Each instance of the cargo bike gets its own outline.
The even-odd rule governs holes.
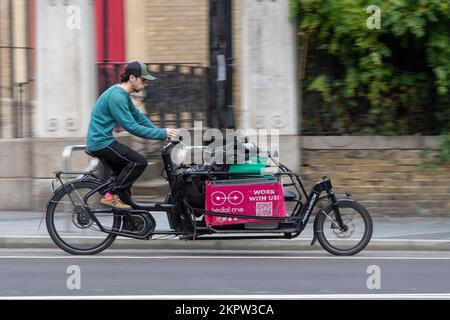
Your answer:
[[[52,193],[46,207],[45,216],[48,233],[56,245],[68,253],[76,255],[90,255],[99,253],[109,247],[118,236],[144,240],[174,238],[182,240],[217,240],[284,239],[288,241],[299,236],[305,229],[312,214],[316,212],[312,228],[312,245],[318,240],[323,249],[334,255],[355,255],[366,247],[372,237],[373,225],[369,211],[348,193],[340,198],[335,195],[330,178],[325,176],[313,186],[308,195],[299,176],[277,160],[269,151],[262,151],[255,145],[244,141],[246,156],[243,164],[220,165],[209,162],[185,164],[174,164],[171,154],[175,148],[185,146],[181,138],[166,142],[161,149],[164,176],[171,190],[162,202],[144,203],[133,200],[130,194],[122,194],[121,198],[133,208],[129,210],[119,210],[103,206],[98,202],[114,178],[112,170],[102,161],[103,167],[109,174],[100,174],[97,169],[90,171],[55,171],[56,179],[61,185]],[[162,230],[156,226],[156,214],[167,216],[168,230]],[[257,157],[248,157],[249,145],[257,149]],[[66,182],[65,175],[80,175],[77,179]],[[241,139],[235,139],[234,147],[240,144]],[[320,208],[315,208],[320,201]]]

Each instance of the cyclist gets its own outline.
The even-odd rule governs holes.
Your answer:
[[[104,160],[114,171],[116,177],[100,201],[104,205],[119,209],[131,209],[129,205],[123,202],[120,195],[131,195],[131,187],[144,171],[148,164],[144,156],[127,146],[116,141],[113,136],[113,129],[118,125],[134,135],[144,138],[158,140],[163,140],[169,137],[176,137],[178,131],[168,128],[158,128],[142,113],[136,107],[131,100],[130,95],[144,90],[150,81],[157,79],[149,73],[146,65],[141,62],[135,61],[128,64],[124,72],[120,76],[120,83],[114,85],[101,94],[92,111],[86,140],[87,150],[97,157]]]

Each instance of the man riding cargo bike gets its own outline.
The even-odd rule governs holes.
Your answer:
[[[49,234],[57,246],[71,254],[96,254],[108,248],[118,236],[144,240],[154,239],[158,237],[177,237],[184,240],[281,239],[292,239],[298,237],[305,228],[316,205],[321,200],[327,200],[316,212],[313,227],[312,245],[318,240],[322,248],[335,255],[353,255],[364,249],[371,239],[373,228],[371,216],[365,207],[351,197],[350,192],[343,197],[335,197],[330,178],[325,176],[307,193],[299,176],[274,158],[270,152],[261,150],[245,138],[235,138],[233,147],[218,147],[214,152],[218,154],[246,150],[243,163],[222,164],[210,159],[201,163],[174,163],[172,154],[200,148],[204,152],[210,152],[205,146],[187,146],[174,129],[157,129],[132,103],[129,93],[142,91],[152,77],[143,63],[135,62],[129,64],[121,78],[121,83],[110,88],[101,95],[93,110],[87,138],[87,152],[90,156],[98,157],[104,169],[112,174],[107,177],[97,175],[96,170],[75,172],[56,171],[56,179],[62,184],[52,195],[46,206],[46,223]],[[117,123],[132,134],[149,139],[169,140],[161,148],[164,175],[170,189],[163,202],[151,203],[139,203],[131,198],[131,186],[148,164],[143,156],[113,139],[112,132]],[[166,215],[170,230],[156,228],[155,213]],[[65,174],[79,174],[80,178],[67,182],[62,181]],[[275,170],[265,171],[270,163]],[[257,154],[249,154],[251,150]]]
[[[118,125],[136,136],[149,139],[161,140],[176,136],[176,129],[159,129],[142,113],[137,109],[130,97],[130,93],[137,93],[147,88],[148,82],[157,79],[149,73],[145,64],[136,61],[128,64],[124,72],[120,77],[120,83],[112,86],[100,96],[92,111],[86,142],[87,150],[90,154],[103,160],[111,167],[114,172],[115,179],[100,202],[105,205],[118,209],[132,209],[120,199],[120,195],[125,194],[131,195],[131,186],[144,171],[148,164],[144,156],[125,145],[120,143],[113,138],[113,130]]]

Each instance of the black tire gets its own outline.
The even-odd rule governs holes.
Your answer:
[[[370,214],[364,206],[357,202],[351,199],[338,199],[338,204],[342,219],[348,230],[342,232],[337,226],[337,222],[335,222],[334,212],[331,204],[329,203],[319,212],[314,224],[314,230],[318,240],[321,245],[325,250],[334,255],[353,255],[358,253],[367,246],[371,238],[373,230],[373,223]]]
[[[96,254],[106,249],[114,242],[116,235],[101,231],[95,222],[90,219],[80,220],[80,215],[77,210],[84,210],[85,206],[82,200],[83,195],[102,184],[98,181],[92,180],[78,180],[69,183],[55,191],[47,206],[46,213],[46,223],[48,232],[51,238],[58,247],[71,254],[76,255],[91,255]],[[101,222],[103,226],[109,229],[119,229],[121,223],[121,219],[119,215],[115,215],[112,211],[103,215],[97,217]],[[88,199],[88,205],[90,209],[103,207],[99,202],[101,194],[97,193]],[[75,202],[75,206],[71,202]]]

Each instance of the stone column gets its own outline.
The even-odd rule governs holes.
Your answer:
[[[241,64],[242,68],[241,83],[242,92],[241,103],[241,128],[246,129],[260,129],[264,128],[271,129],[279,129],[281,134],[280,141],[280,161],[287,161],[287,166],[291,165],[294,171],[300,164],[300,147],[298,134],[299,128],[299,117],[297,92],[298,87],[297,83],[296,24],[289,17],[289,0],[247,0],[242,7],[242,55]]]
[[[35,137],[42,138],[71,138],[82,137],[86,135],[90,112],[97,96],[97,84],[95,58],[95,47],[94,8],[92,0],[46,0],[44,1],[36,1],[37,17],[37,108],[35,126]]]
[[[63,169],[64,165],[62,154],[64,147],[72,145],[84,144],[91,110],[97,98],[97,78],[95,58],[94,0],[40,0],[36,2],[36,46],[37,76],[36,80],[37,94],[36,110],[34,120],[34,132],[31,151],[32,155],[33,199],[32,204],[33,208],[42,208],[51,192],[51,182],[54,177],[53,171]],[[73,157],[70,162],[72,170],[82,170],[86,168],[90,160],[82,151],[74,152]]]

